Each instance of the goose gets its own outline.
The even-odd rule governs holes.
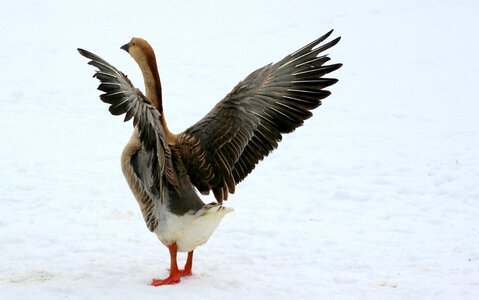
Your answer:
[[[100,82],[98,89],[103,92],[99,99],[109,105],[111,115],[124,115],[124,121],[133,120],[133,133],[121,155],[122,172],[139,206],[147,227],[169,249],[170,259],[169,277],[162,279],[153,279],[150,285],[157,286],[179,283],[182,277],[192,275],[193,250],[207,242],[225,215],[233,210],[222,205],[236,189],[236,185],[242,181],[252,172],[256,165],[278,146],[283,134],[290,133],[312,116],[311,111],[321,105],[321,101],[332,93],[325,89],[339,80],[324,76],[342,67],[341,63],[325,64],[331,59],[323,52],[338,44],[340,37],[325,42],[334,30],[325,34],[279,61],[257,69],[236,85],[214,108],[195,124],[177,135],[169,130],[165,117],[162,98],[162,88],[154,50],[146,40],[135,37],[121,47],[135,60],[142,72],[145,88],[145,94],[135,87],[125,75],[110,63],[89,51],[78,48],[79,53],[89,60],[88,64],[97,68],[94,75]],[[177,252],[188,252],[184,269],[178,269]],[[205,204],[200,198],[198,192],[207,196],[212,191],[217,202]]]

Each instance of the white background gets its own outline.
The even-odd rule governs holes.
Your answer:
[[[369,1],[181,1],[76,1],[4,1],[0,10],[0,141],[0,299],[263,299],[479,299],[479,82],[478,1]],[[107,106],[99,100],[92,68],[76,51],[77,46],[95,52],[125,72],[139,88],[143,89],[142,77],[135,62],[119,48],[133,36],[145,37],[155,48],[163,86],[165,114],[171,130],[178,133],[197,121],[239,81],[257,68],[281,58],[333,28],[343,40],[328,52],[333,62],[344,62],[344,67],[333,74],[341,81],[330,89],[333,93],[303,127],[285,137],[278,148],[237,188],[237,192],[226,204],[236,210],[227,216],[209,242],[195,251],[194,275],[173,286],[153,288],[147,285],[153,277],[166,277],[169,258],[167,249],[147,229],[119,168],[119,155],[133,128],[108,113]]]

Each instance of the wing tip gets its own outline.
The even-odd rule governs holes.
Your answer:
[[[334,72],[335,71],[339,69],[343,66],[343,63],[336,63],[334,64],[326,66],[329,67],[328,73]]]
[[[89,58],[88,56],[92,53],[86,50],[81,48],[77,48],[77,51],[83,56]]]
[[[314,48],[319,45],[324,41],[330,37],[334,31],[334,29],[331,29],[326,33],[321,36],[314,41],[309,44],[313,45],[312,48]],[[328,48],[333,46],[337,44],[341,38],[340,36],[327,43],[327,44],[331,45]]]
[[[339,36],[323,44],[320,43],[326,39],[324,39],[319,43],[318,43],[310,50],[313,51],[315,50],[320,52],[317,53],[319,53],[323,52],[333,47],[338,44],[341,39],[341,36]]]
[[[341,36],[339,36],[337,37],[330,42],[330,47],[332,47],[339,43],[340,39],[341,41]]]
[[[334,29],[333,28],[331,29],[320,38],[322,38],[326,39],[327,38],[333,33]]]
[[[328,38],[334,31],[334,29],[332,29],[329,31],[321,37],[323,40]],[[334,38],[340,40],[341,38],[341,36],[336,37],[338,38]]]

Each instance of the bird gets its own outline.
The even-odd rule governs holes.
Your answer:
[[[162,88],[155,54],[151,45],[144,39],[135,37],[121,47],[136,61],[142,73],[145,87],[145,94],[135,87],[124,73],[102,58],[86,50],[78,48],[79,53],[89,60],[88,64],[96,68],[94,75],[100,82],[98,89],[103,93],[99,96],[102,102],[109,104],[109,112],[113,115],[124,115],[124,123],[133,119],[133,132],[121,155],[121,168],[132,193],[137,201],[147,227],[169,249],[170,259],[169,276],[163,279],[153,279],[150,285],[157,286],[179,283],[182,277],[192,275],[193,252],[199,246],[207,242],[225,215],[234,209],[222,205],[245,178],[252,172],[256,165],[278,147],[283,135],[292,132],[313,115],[311,111],[322,104],[322,100],[332,93],[325,89],[336,83],[338,79],[326,77],[330,73],[340,68],[342,63],[328,63],[331,59],[324,52],[337,44],[341,37],[326,41],[334,30],[330,31],[278,61],[258,68],[241,81],[199,121],[182,132],[177,134],[170,131],[167,124],[163,107]],[[177,252],[188,253],[184,268],[180,270],[177,263]],[[207,204],[202,201],[199,194],[206,195],[214,193],[215,201]]]

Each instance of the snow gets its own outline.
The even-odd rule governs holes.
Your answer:
[[[157,299],[161,297],[204,299],[479,299],[479,290],[479,90],[478,86],[479,44],[477,37],[479,5],[477,1],[300,1],[156,1],[117,1],[75,1],[5,1],[0,12],[2,39],[0,46],[0,112],[0,157],[0,299]],[[252,70],[279,59],[333,28],[343,40],[329,52],[333,62],[345,63],[333,76],[340,79],[332,94],[301,129],[283,139],[279,148],[257,167],[226,204],[236,211],[226,216],[208,243],[195,251],[194,275],[173,286],[153,288],[148,284],[153,277],[166,277],[169,260],[167,249],[147,229],[119,168],[119,156],[131,133],[131,125],[109,115],[106,105],[99,101],[92,67],[75,51],[78,46],[97,53],[126,73],[139,88],[144,88],[138,66],[119,48],[133,36],[145,37],[156,49],[163,85],[166,115],[171,129],[177,133],[195,122]]]

